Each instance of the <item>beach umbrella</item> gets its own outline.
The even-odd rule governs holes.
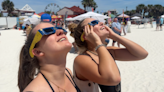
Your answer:
[[[111,14],[111,18],[117,17],[115,15]]]
[[[100,14],[90,11],[90,12],[85,13],[80,15],[73,18],[73,20],[80,20],[80,21],[86,18],[93,18],[102,22],[105,22],[104,19],[110,18],[104,15]]]
[[[140,19],[140,17],[135,16],[130,19]]]
[[[35,14],[32,15],[31,18],[41,18],[41,16],[39,16],[39,15],[35,13]]]
[[[136,13],[131,16],[143,17],[142,16],[142,15],[138,13]]]

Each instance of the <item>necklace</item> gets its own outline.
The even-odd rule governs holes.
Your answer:
[[[57,85],[51,81],[55,86],[57,86],[57,87],[59,91],[60,92],[59,88],[63,90],[65,91],[63,92],[66,92],[66,90],[62,88]]]
[[[98,56],[98,54],[92,51],[88,50],[89,52],[97,56]]]

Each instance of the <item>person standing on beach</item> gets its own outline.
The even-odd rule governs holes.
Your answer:
[[[160,30],[162,31],[163,22],[163,18],[161,16],[160,21]]]
[[[71,33],[70,32],[70,36],[74,38],[74,30],[75,32],[74,28],[78,26],[76,25],[78,24],[72,23],[68,25],[68,28]],[[75,42],[72,43],[75,50],[75,54],[76,52],[77,54],[78,50],[77,46]]]
[[[72,45],[68,40],[68,39],[65,34],[64,34],[66,30],[62,28],[56,27],[50,23],[43,23],[45,22],[38,24],[31,32],[28,37],[23,47],[22,48],[20,55],[20,62],[18,74],[18,85],[20,92],[81,92],[75,83],[71,72],[70,69],[66,68],[66,57],[68,53],[71,49]]]
[[[121,36],[122,28],[120,23],[119,23],[117,18],[114,18],[112,25],[112,30],[117,34]],[[116,41],[114,39],[112,45],[113,47]],[[119,48],[120,46],[119,42],[118,41],[117,44]]]
[[[30,25],[28,24],[26,24],[26,30],[25,28],[26,32],[27,38],[30,33],[32,29]]]
[[[146,58],[148,54],[148,52],[143,48],[137,44],[119,35],[114,32],[108,27],[101,22],[92,18],[85,18],[87,19],[82,20],[75,29],[74,35],[75,41],[78,47],[79,51],[80,54],[75,58],[73,68],[73,73],[75,81],[82,92],[99,92],[98,86],[100,87],[101,91],[102,92],[121,92],[121,82],[120,84],[121,79],[119,70],[115,61],[115,60],[126,61],[140,60]],[[117,41],[123,45],[125,46],[125,48],[121,48],[110,46],[108,46],[104,45],[106,37]]]
[[[160,20],[159,15],[156,20],[156,31],[158,31],[160,24]]]
[[[153,17],[151,17],[150,20],[150,24],[153,29]]]

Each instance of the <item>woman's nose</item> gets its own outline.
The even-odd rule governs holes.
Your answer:
[[[58,36],[64,34],[63,30],[62,29],[58,29],[57,31],[56,29],[56,35]]]

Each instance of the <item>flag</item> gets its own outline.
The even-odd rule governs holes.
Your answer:
[[[112,12],[108,11],[108,15],[111,19],[111,13]]]
[[[112,12],[108,11],[108,17],[109,15],[108,22],[109,26],[110,25],[112,21],[111,20],[111,13]]]
[[[124,20],[124,9],[123,12],[123,16],[122,23]]]
[[[67,27],[66,23],[66,19],[68,15],[67,14],[68,11],[65,12],[64,23],[66,26]]]
[[[92,8],[92,12],[94,12],[93,6]]]

